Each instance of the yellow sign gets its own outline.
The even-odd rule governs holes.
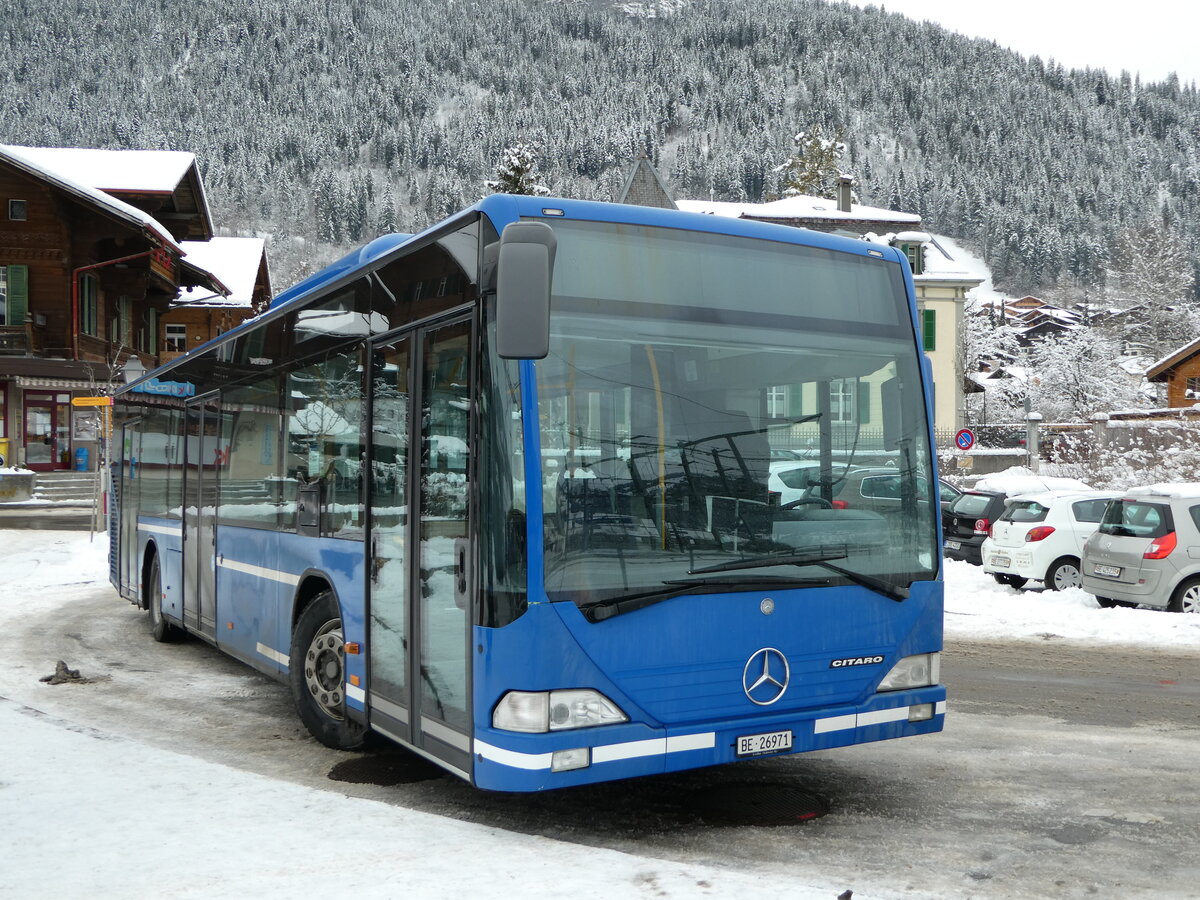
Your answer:
[[[104,396],[98,396],[94,397],[74,397],[71,402],[73,406],[80,407],[103,406],[111,406],[113,402],[112,397]]]

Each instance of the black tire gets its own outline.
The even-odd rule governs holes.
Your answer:
[[[145,595],[144,600],[149,613],[150,629],[151,635],[156,642],[165,643],[174,642],[183,636],[182,630],[167,621],[163,615],[162,606],[161,570],[159,557],[156,553],[152,558],[144,589]]]
[[[1191,578],[1181,583],[1176,589],[1168,603],[1167,610],[1171,612],[1182,613],[1200,614],[1200,578]]]
[[[1028,579],[1019,576],[1001,573],[992,573],[993,579],[999,584],[1017,589],[1021,588],[1027,583]]]
[[[1056,560],[1049,568],[1044,579],[1044,585],[1047,590],[1057,591],[1072,587],[1082,587],[1081,562],[1076,558],[1067,556]]]
[[[1118,600],[1110,598],[1096,596],[1095,598],[1099,606],[1104,609],[1113,608],[1136,608],[1137,604],[1131,602]]]
[[[345,700],[344,640],[338,604],[332,592],[327,590],[317,595],[301,613],[292,635],[289,668],[289,680],[298,716],[312,736],[324,745],[334,749],[351,750],[362,746],[366,738],[366,728],[346,718]]]

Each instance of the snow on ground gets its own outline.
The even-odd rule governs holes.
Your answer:
[[[510,832],[262,777],[65,721],[4,697],[13,688],[0,668],[0,734],[4,735],[4,763],[0,774],[0,898],[60,897],[275,897],[335,893],[364,897],[469,895],[537,898],[728,897],[783,893],[798,900],[833,900],[844,886],[799,885],[786,873],[683,864]],[[1076,643],[1195,647],[1200,644],[1200,618],[1148,610],[1102,609],[1084,591],[1044,592],[1001,587],[977,567],[952,561],[945,564],[947,643],[960,639],[1041,639],[1050,633]],[[0,530],[7,586],[0,604],[0,629],[33,611],[58,608],[77,592],[103,589],[107,578],[107,538],[84,533]],[[855,900],[870,900],[856,889]]]
[[[1200,646],[1200,616],[1191,616],[1150,609],[1100,608],[1093,596],[1080,589],[1070,589],[1059,592],[1043,591],[1035,581],[1020,590],[1000,585],[979,567],[965,562],[946,560],[945,632],[948,644],[954,640],[1043,639],[1050,634],[1080,644],[1170,647],[1195,649]]]

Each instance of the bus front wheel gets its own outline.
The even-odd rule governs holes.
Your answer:
[[[332,591],[323,591],[302,612],[293,631],[289,667],[289,680],[298,715],[309,732],[321,743],[334,749],[351,750],[361,746],[365,739],[365,728],[348,720],[345,714],[345,688],[344,641],[340,612]]]

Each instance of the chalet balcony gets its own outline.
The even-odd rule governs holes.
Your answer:
[[[45,326],[28,323],[24,325],[6,326],[0,326],[0,356],[37,356],[44,355],[47,349],[45,345],[46,331]]]

